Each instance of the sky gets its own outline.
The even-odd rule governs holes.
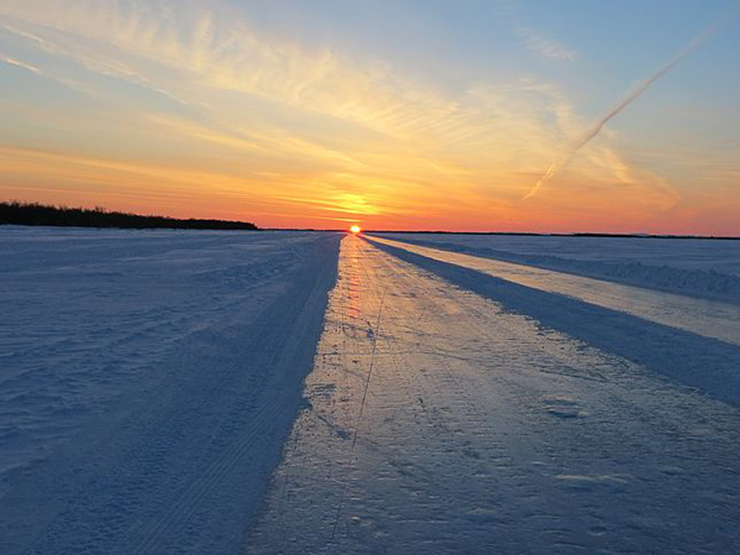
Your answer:
[[[467,231],[634,232],[740,236],[740,3],[736,0],[623,0],[619,2],[576,0],[0,0],[0,198],[168,215],[253,221],[262,227],[345,228],[357,222],[365,228]],[[682,51],[688,54],[607,122],[590,141],[576,149],[602,119]]]

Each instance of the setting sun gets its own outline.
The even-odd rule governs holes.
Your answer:
[[[740,0],[460,0],[0,0],[0,414],[0,553],[116,553],[206,555],[385,552],[567,554],[574,551],[665,555],[740,552],[740,132]]]

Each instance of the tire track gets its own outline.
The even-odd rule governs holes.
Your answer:
[[[204,498],[227,477],[229,472],[241,461],[252,446],[260,433],[265,433],[268,426],[283,409],[280,402],[282,398],[283,383],[274,383],[267,388],[268,396],[261,400],[261,406],[255,413],[251,424],[244,432],[242,437],[212,463],[208,470],[191,483],[185,492],[158,522],[137,548],[133,551],[134,555],[157,554],[176,526],[186,524],[199,508]],[[273,355],[266,365],[268,375],[290,372],[291,364],[301,350],[306,348],[306,341],[311,339],[306,320],[311,319],[318,311],[325,294],[323,286],[332,268],[324,266],[319,274],[309,295],[297,317],[292,320],[292,325],[282,329],[281,343],[274,348]],[[279,324],[274,328],[281,329]]]

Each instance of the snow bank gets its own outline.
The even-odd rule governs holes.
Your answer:
[[[0,229],[0,304],[3,308],[0,342],[0,553],[158,553],[239,553],[243,526],[257,508],[301,403],[302,380],[311,369],[329,292],[335,280],[339,234],[92,230],[7,227]]]
[[[432,236],[405,234],[378,234],[382,236],[425,246],[486,257],[632,285],[699,297],[736,303],[740,304],[740,276],[714,270],[713,264],[720,266],[725,262],[724,250],[735,248],[740,257],[740,242],[718,241],[720,248],[713,257],[710,252],[715,245],[709,240],[702,241],[707,250],[702,267],[696,267],[697,263],[685,260],[690,256],[683,254],[684,241],[662,239],[637,252],[624,249],[622,239],[564,238],[538,237],[536,241],[530,237],[524,253],[498,249],[486,246],[496,242],[498,236],[450,236]],[[579,258],[568,258],[544,253],[559,249],[564,240],[573,243],[588,242],[587,248],[571,253]],[[662,258],[668,258],[672,264],[655,264]],[[539,244],[540,254],[532,252],[534,243]],[[662,251],[671,251],[672,256],[666,257]],[[630,241],[651,241],[648,239],[633,239]],[[619,256],[620,246],[624,252]]]
[[[594,305],[569,296],[553,294],[487,275],[465,267],[434,259],[387,244],[372,242],[375,247],[433,273],[458,286],[500,303],[508,309],[535,319],[546,329],[558,330],[591,346],[616,355],[689,386],[697,388],[719,400],[740,407],[740,347],[673,327],[650,321],[622,312]]]

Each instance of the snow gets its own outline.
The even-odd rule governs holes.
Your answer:
[[[373,236],[372,241],[418,254],[424,257],[461,266],[498,279],[536,289],[581,300],[589,304],[633,315],[646,320],[735,344],[740,346],[740,306],[730,303],[691,297],[636,287],[518,264],[395,241]]]
[[[338,234],[74,230],[5,228],[0,231],[3,317],[0,333],[0,411],[0,553],[238,553],[242,528],[257,505],[299,406],[302,379],[310,370],[328,291],[335,278]]]
[[[562,276],[554,272],[518,267],[512,271],[501,270],[505,278],[495,277],[488,266],[498,267],[498,262],[455,253],[400,243],[384,239],[370,238],[373,244],[385,251],[434,273],[453,284],[502,303],[507,309],[534,318],[543,328],[561,331],[589,345],[617,355],[642,366],[649,372],[665,375],[692,387],[696,387],[718,399],[740,407],[740,318],[735,304],[718,305],[711,301],[670,296],[665,304],[661,304],[668,294],[646,290],[636,291],[597,280],[579,278],[573,283],[573,276]],[[670,303],[679,302],[678,308],[686,310],[686,315]],[[709,329],[700,328],[703,322]],[[639,302],[634,303],[633,292]],[[561,291],[553,295],[553,289]]]
[[[740,316],[728,295],[677,294],[591,274],[527,266],[462,247],[435,249],[384,239],[328,233],[81,230],[0,227],[0,494],[0,554],[199,554],[506,553],[558,554],[583,553],[740,554]],[[630,242],[605,254],[602,243],[568,239],[572,253],[556,253],[585,264],[651,264]],[[661,261],[677,271],[729,270],[728,251],[683,252],[684,241],[671,241]],[[553,252],[531,243],[526,257]]]
[[[740,304],[740,240],[596,237],[523,236],[492,235],[384,233],[379,236],[411,243],[502,260],[644,287]]]
[[[349,238],[343,242],[338,285],[332,295],[314,369],[304,389],[310,405],[297,420],[268,497],[267,509],[251,530],[247,553],[437,553],[492,554],[650,553],[657,554],[738,553],[740,545],[737,521],[740,516],[740,414],[737,409],[653,372],[629,360],[561,333],[507,307],[503,288],[500,302],[451,285],[448,278],[421,269],[418,255],[412,264],[387,254],[388,246]],[[536,301],[547,302],[544,292]]]

